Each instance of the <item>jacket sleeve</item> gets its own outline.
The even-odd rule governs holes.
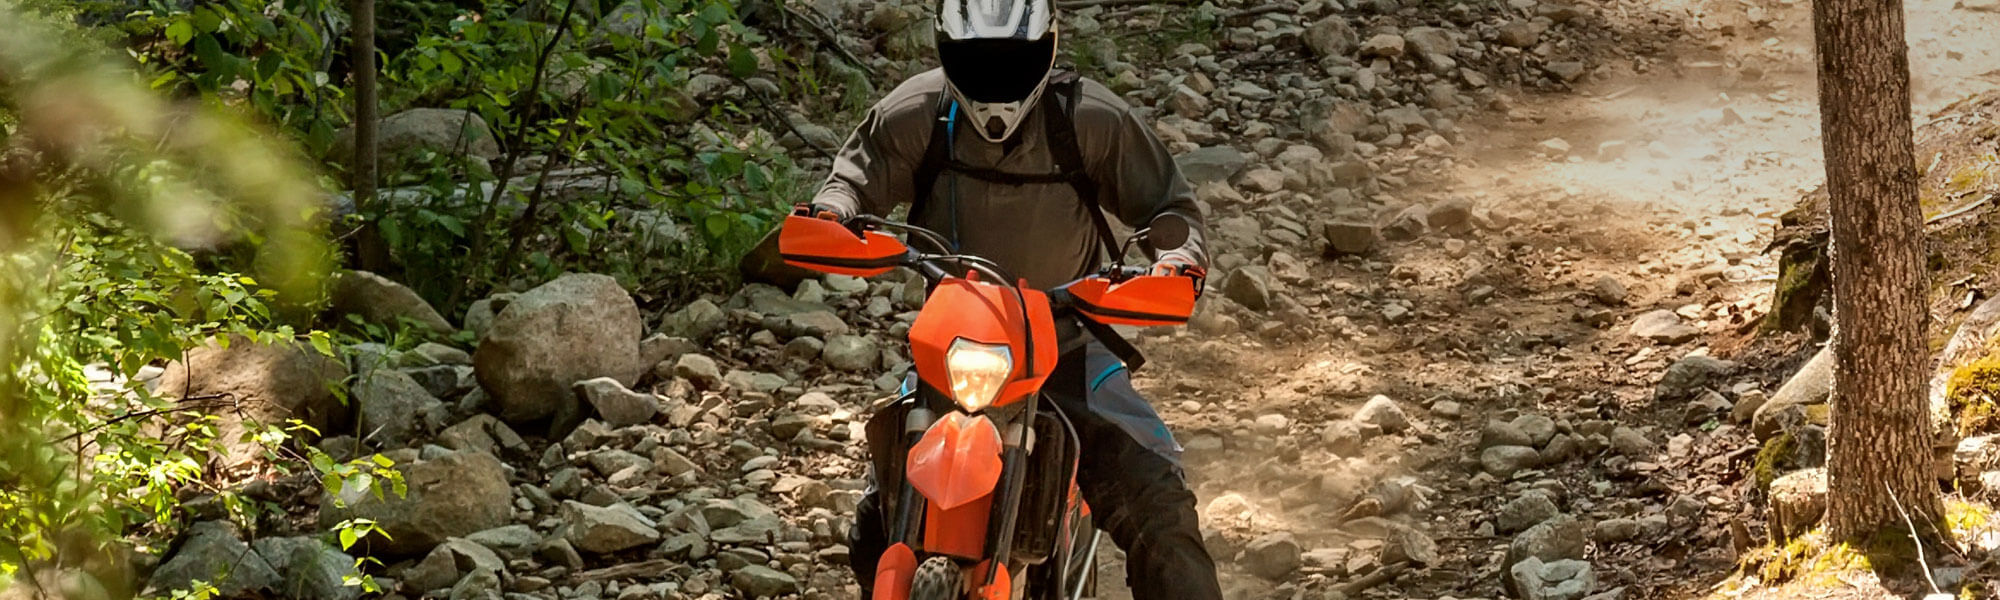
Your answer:
[[[928,128],[912,126],[909,107],[910,99],[900,94],[892,94],[873,107],[834,157],[829,177],[814,197],[813,203],[848,217],[860,214],[886,216],[898,205],[912,201],[914,171],[921,159],[922,145],[928,141]],[[919,117],[915,125],[927,125]]]
[[[1157,251],[1156,260],[1176,259],[1205,267],[1208,260],[1205,218],[1195,200],[1193,191],[1170,152],[1149,126],[1118,97],[1101,85],[1086,81],[1084,91],[1085,100],[1078,107],[1078,136],[1089,168],[1099,187],[1099,198],[1102,208],[1132,229],[1144,228],[1163,215],[1177,216],[1188,221],[1188,239],[1181,247]]]

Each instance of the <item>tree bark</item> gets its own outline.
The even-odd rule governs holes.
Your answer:
[[[1829,448],[1828,528],[1834,539],[1853,540],[1888,530],[1907,531],[1900,510],[1933,527],[1920,528],[1919,536],[1935,536],[1942,507],[1931,458],[1931,423],[1925,400],[1926,326],[1922,218],[1917,189],[1902,0],[1816,0],[1814,7],[1823,138],[1831,215],[1836,367]]]
[[[375,0],[350,0],[352,73],[355,98],[352,173],[351,185],[357,213],[368,219],[377,216],[378,156],[377,130],[379,126],[375,32]],[[390,255],[386,244],[372,220],[363,220],[356,237],[357,257],[363,270],[386,272],[390,265]]]

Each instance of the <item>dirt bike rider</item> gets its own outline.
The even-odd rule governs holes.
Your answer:
[[[885,216],[899,204],[912,204],[910,222],[943,233],[964,253],[990,258],[1037,289],[1047,289],[1099,270],[1102,255],[1117,251],[1104,212],[1135,229],[1150,227],[1154,272],[1191,276],[1200,290],[1204,274],[1203,219],[1189,186],[1167,148],[1121,98],[1102,85],[1054,69],[1058,36],[1051,0],[939,0],[936,37],[942,68],[912,77],[878,102],[836,156],[830,176],[812,204],[843,218],[861,214]],[[1181,450],[1156,412],[1132,387],[1125,362],[1083,324],[1065,318],[1061,362],[1046,388],[1076,425],[1083,449],[1077,480],[1101,527],[1127,553],[1128,579],[1137,599],[1220,599],[1213,561],[1203,545],[1193,494],[1178,463]],[[860,506],[850,540],[852,563],[865,594],[887,543],[878,494],[871,488]]]

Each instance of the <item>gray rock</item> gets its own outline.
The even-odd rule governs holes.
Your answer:
[[[1382,564],[1392,564],[1400,562],[1408,562],[1421,566],[1440,564],[1441,555],[1436,541],[1417,529],[1406,526],[1396,526],[1390,534],[1383,547],[1379,557]]]
[[[1547,445],[1557,432],[1557,426],[1554,420],[1546,416],[1534,414],[1524,414],[1513,420],[1512,425],[1526,435],[1529,441],[1528,446],[1535,447],[1541,447]]]
[[[1338,254],[1365,254],[1371,251],[1376,245],[1380,235],[1375,224],[1367,220],[1353,219],[1336,219],[1322,224],[1322,235],[1332,252]]]
[[[1385,238],[1394,241],[1408,241],[1422,237],[1429,229],[1427,220],[1428,214],[1428,208],[1419,205],[1405,208],[1392,218],[1382,231]]]
[[[1496,39],[1501,45],[1514,48],[1526,49],[1535,46],[1539,41],[1542,31],[1541,27],[1532,22],[1523,20],[1515,20],[1498,26],[1496,33]]]
[[[1530,491],[1502,506],[1495,520],[1495,529],[1502,534],[1513,534],[1527,529],[1559,515],[1561,511],[1547,494],[1537,491]]]
[[[464,537],[467,540],[487,548],[509,559],[521,559],[530,557],[543,543],[543,538],[527,525],[516,524],[480,531]]]
[[[819,311],[810,311],[766,319],[764,325],[768,329],[787,339],[795,339],[801,337],[811,337],[823,340],[829,339],[834,336],[847,335],[852,329],[840,317],[829,312]]]
[[[464,320],[465,328],[474,334],[475,338],[483,338],[490,328],[493,317],[499,312],[519,294],[504,292],[474,301],[468,308]]]
[[[1307,46],[1318,57],[1344,57],[1354,50],[1358,42],[1358,35],[1347,22],[1345,15],[1333,14],[1316,22],[1306,30],[1303,37]]]
[[[1384,110],[1377,113],[1377,119],[1393,133],[1412,134],[1430,130],[1433,124],[1425,117],[1420,109],[1414,106],[1401,106],[1395,108]]]
[[[662,323],[662,331],[669,335],[697,341],[706,339],[726,329],[728,322],[727,316],[720,307],[705,299],[698,299],[665,317]]]
[[[1447,31],[1434,27],[1414,27],[1406,31],[1403,35],[1406,47],[1422,58],[1436,56],[1449,57],[1456,54],[1458,47],[1457,43]]]
[[[614,448],[608,448],[593,452],[587,459],[592,469],[601,475],[607,477],[628,469],[635,468],[650,471],[654,465],[651,460],[628,451]]]
[[[1736,369],[1737,365],[1732,362],[1705,356],[1688,356],[1678,361],[1667,370],[1656,390],[1655,401],[1667,401],[1687,399],[1712,386],[1719,379],[1728,375]]]
[[[576,548],[583,551],[602,554],[611,553],[658,541],[659,533],[651,520],[629,505],[620,503],[607,507],[600,507],[573,501],[565,501],[561,510],[565,538]]]
[[[1672,311],[1662,309],[1649,312],[1635,319],[1630,329],[1632,335],[1658,343],[1679,344],[1691,341],[1700,335],[1700,331],[1692,326],[1684,323],[1680,317]]]
[[[719,365],[711,358],[698,354],[687,354],[680,357],[676,364],[673,372],[675,376],[683,378],[704,389],[713,389],[721,386],[722,380],[722,375]]]
[[[798,581],[787,573],[759,565],[750,565],[731,573],[730,578],[733,589],[749,598],[769,598],[798,593],[800,589]]]
[[[1581,600],[1596,588],[1597,581],[1589,563],[1579,560],[1565,560],[1546,562],[1533,557],[1512,565],[1508,572],[1510,586],[1521,600]]]
[[[1826,469],[1808,469],[1786,474],[1773,481],[1769,490],[1769,498],[1771,509],[1771,524],[1775,538],[1788,540],[1809,530],[1819,522],[1826,510],[1828,489]]]
[[[435,440],[437,444],[453,450],[482,452],[496,456],[501,456],[508,452],[526,454],[529,450],[524,440],[503,422],[489,414],[478,414],[448,428],[438,434]]]
[[[356,518],[372,519],[389,536],[366,538],[371,551],[394,556],[409,556],[426,552],[447,538],[462,536],[507,524],[511,518],[512,495],[506,467],[492,456],[481,452],[456,452],[438,458],[396,466],[405,479],[408,495],[399,498],[391,492],[378,499],[359,490],[345,490],[337,497],[330,496],[321,502],[320,525],[327,530],[346,520]]]
[[[587,403],[594,407],[601,420],[610,427],[621,428],[650,422],[659,413],[659,405],[655,395],[632,391],[615,379],[606,376],[577,382],[574,386],[576,393]]]
[[[1619,426],[1614,429],[1608,439],[1612,448],[1621,454],[1634,459],[1649,459],[1657,449],[1654,443],[1637,430],[1629,427]]]
[[[1733,406],[1728,400],[1719,393],[1712,390],[1703,391],[1695,400],[1686,405],[1684,412],[1685,421],[1690,425],[1699,425],[1730,413]]]
[[[1247,266],[1232,271],[1224,281],[1224,292],[1226,297],[1247,308],[1261,312],[1271,308],[1271,292],[1268,274],[1263,267]]]
[[[1545,65],[1544,69],[1564,82],[1573,82],[1579,80],[1587,71],[1585,64],[1578,61],[1553,61]]]
[[[493,400],[499,417],[514,424],[553,417],[562,422],[580,412],[571,386],[578,381],[608,376],[626,385],[634,384],[650,365],[642,364],[638,346],[643,329],[635,301],[609,276],[591,274],[568,274],[520,295],[498,314],[474,355],[478,382]]]
[[[498,573],[483,569],[472,571],[453,586],[448,596],[448,600],[493,600],[499,598],[501,593],[501,582]]]
[[[1371,398],[1356,411],[1353,420],[1359,423],[1376,426],[1386,433],[1397,433],[1409,428],[1410,423],[1406,414],[1398,403],[1386,396],[1378,395]]]
[[[1615,277],[1607,276],[1602,277],[1593,285],[1592,290],[1593,295],[1598,301],[1608,305],[1623,305],[1630,293],[1624,283]]]
[[[1191,119],[1202,118],[1209,112],[1210,106],[1208,98],[1185,85],[1180,85],[1173,88],[1167,100],[1167,106],[1177,115]]]
[[[254,552],[242,539],[235,526],[224,521],[205,521],[191,526],[184,534],[185,538],[174,553],[153,572],[147,586],[162,593],[188,589],[194,581],[203,581],[217,588],[223,597],[254,596],[253,592],[280,589],[284,582],[277,570],[259,553]]]
[[[1606,543],[1615,543],[1629,541],[1638,537],[1641,531],[1640,524],[1632,519],[1617,518],[1600,521],[1593,527],[1592,540],[1601,544]]]
[[[335,315],[353,315],[366,322],[382,324],[393,327],[407,321],[436,333],[449,333],[457,330],[425,300],[408,287],[371,272],[353,270],[338,272],[333,279],[329,296],[329,310]]]
[[[1560,515],[1533,526],[1511,540],[1506,564],[1513,565],[1532,557],[1547,562],[1565,560],[1580,560],[1584,555],[1589,542],[1589,527],[1570,516]]]
[[[1176,157],[1176,162],[1191,185],[1197,186],[1212,182],[1227,182],[1234,178],[1249,162],[1249,157],[1240,151],[1228,146],[1212,146],[1198,149]]]
[[[1265,535],[1254,540],[1245,548],[1241,562],[1246,570],[1262,578],[1273,581],[1281,581],[1299,568],[1302,560],[1302,550],[1290,532],[1279,532]]]
[[[881,353],[879,347],[871,338],[851,335],[839,335],[828,339],[822,351],[821,355],[828,365],[843,371],[856,372],[869,371],[875,369]]]
[[[489,548],[462,538],[451,538],[437,548],[450,553],[459,571],[468,573],[483,570],[503,575],[507,573],[507,565],[498,553]]]
[[[1363,42],[1360,48],[1361,55],[1366,58],[1397,58],[1403,55],[1406,49],[1406,41],[1404,37],[1393,34],[1385,33],[1374,36]]]
[[[497,158],[502,154],[497,139],[486,122],[477,114],[469,110],[441,108],[415,108],[388,115],[379,121],[376,133],[377,152],[385,170],[393,170],[393,165],[415,159],[418,153],[427,151],[447,156],[463,155],[488,160]],[[353,157],[353,140],[351,126],[337,134],[328,155],[329,162],[346,165]]]
[[[1821,349],[1764,404],[1755,411],[1752,420],[1752,430],[1759,441],[1767,440],[1783,430],[1781,417],[1785,412],[1796,410],[1802,418],[1809,406],[1827,404],[1831,396],[1835,361],[1831,345]]]
[[[1541,459],[1539,452],[1535,448],[1520,446],[1494,446],[1480,451],[1480,464],[1484,472],[1503,481],[1511,478],[1520,471],[1534,468],[1540,465]]]
[[[419,437],[444,426],[449,418],[449,409],[407,374],[397,370],[379,369],[362,373],[352,387],[352,396],[357,406],[363,440],[388,448],[407,447]]]
[[[1490,421],[1482,431],[1479,446],[1480,450],[1501,446],[1518,446],[1529,447],[1536,446],[1529,435],[1513,422]]]
[[[401,582],[406,590],[423,593],[450,587],[461,578],[461,573],[458,569],[455,556],[450,549],[441,546],[432,550],[426,557],[403,572]]]

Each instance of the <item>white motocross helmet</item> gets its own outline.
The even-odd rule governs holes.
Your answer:
[[[1040,99],[1055,61],[1057,36],[1052,0],[940,0],[936,23],[937,48],[948,83],[947,88],[982,138],[997,143],[1009,138]]]

